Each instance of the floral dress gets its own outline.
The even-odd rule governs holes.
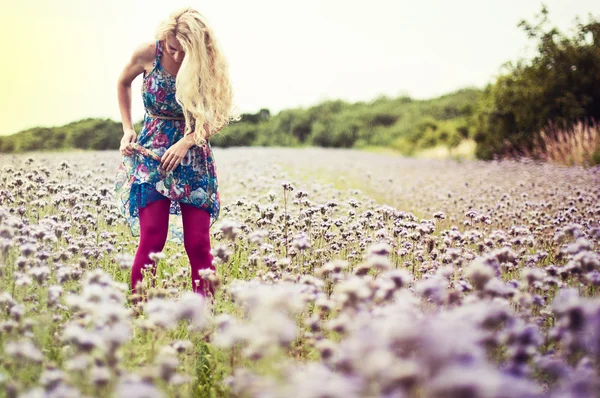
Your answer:
[[[133,236],[139,236],[139,209],[155,201],[167,198],[171,200],[169,213],[179,217],[169,217],[168,241],[183,242],[183,233],[180,203],[184,203],[206,210],[211,217],[211,227],[219,216],[220,203],[216,167],[211,146],[208,142],[202,146],[192,145],[180,163],[174,170],[167,172],[160,165],[160,159],[169,147],[183,137],[186,122],[183,118],[183,110],[175,98],[175,86],[176,78],[164,69],[160,63],[163,52],[163,43],[157,40],[154,65],[151,72],[144,76],[142,86],[142,97],[146,112],[141,130],[134,146],[134,155],[124,157],[117,170],[114,186],[119,209],[126,219]]]

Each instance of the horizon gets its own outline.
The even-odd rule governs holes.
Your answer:
[[[301,4],[285,4],[272,0],[262,0],[248,4],[240,0],[195,2],[174,0],[167,5],[162,2],[137,0],[122,2],[114,0],[92,5],[74,0],[59,0],[52,2],[34,0],[27,3],[10,4],[0,18],[7,53],[12,61],[1,66],[0,81],[7,92],[0,105],[5,112],[5,123],[0,135],[9,135],[34,127],[54,127],[89,118],[121,120],[116,97],[116,79],[134,47],[143,41],[152,40],[155,26],[173,10],[184,5],[193,5],[206,16],[229,63],[235,103],[241,113],[256,113],[264,107],[274,115],[285,109],[310,107],[329,100],[341,100],[351,103],[372,101],[381,96],[392,98],[407,96],[415,100],[432,99],[467,88],[482,89],[497,77],[504,63],[530,57],[536,46],[516,24],[523,19],[532,22],[541,9],[542,1],[496,0],[481,4],[473,0],[461,0],[448,4],[440,0],[427,0],[418,4],[376,0],[367,7],[338,0],[309,0]],[[566,4],[560,0],[544,1],[549,11],[549,24],[569,36],[576,16],[587,22],[589,15],[600,16],[600,3],[589,0],[577,0]],[[139,76],[132,84],[132,118],[136,123],[143,118],[143,106],[139,92],[142,80]],[[23,36],[15,35],[27,21],[36,27]]]

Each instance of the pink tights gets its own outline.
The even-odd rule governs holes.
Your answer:
[[[213,258],[210,252],[210,235],[209,231],[210,217],[208,211],[180,202],[183,222],[184,246],[190,262],[192,287],[193,291],[202,295],[208,294],[213,295],[214,291],[211,284],[201,278],[198,272],[204,269],[215,269],[212,263]],[[150,253],[157,253],[163,250],[168,232],[170,199],[154,201],[139,210],[140,230],[140,240],[132,268],[131,279],[132,292],[136,293],[135,285],[143,279],[142,272],[145,264],[152,264],[152,273],[156,274],[156,265],[149,257]]]

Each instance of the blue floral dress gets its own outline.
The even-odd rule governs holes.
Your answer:
[[[183,137],[185,122],[183,118],[183,110],[175,98],[175,86],[176,78],[164,69],[160,62],[163,51],[163,43],[157,40],[154,65],[151,72],[144,75],[141,92],[146,113],[143,122],[143,126],[137,137],[136,150],[132,156],[125,156],[117,171],[114,187],[120,212],[125,216],[133,236],[139,236],[139,209],[155,201],[167,198],[171,200],[169,213],[178,217],[169,217],[168,241],[183,242],[183,233],[180,203],[189,204],[207,211],[210,215],[212,226],[219,216],[220,203],[216,167],[211,146],[208,142],[202,146],[194,145],[189,149],[179,165],[172,171],[167,172],[160,166],[160,159],[169,147]]]

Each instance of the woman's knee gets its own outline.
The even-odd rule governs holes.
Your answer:
[[[210,236],[208,230],[206,231],[195,231],[192,233],[184,234],[184,244],[185,250],[189,253],[193,252],[204,253],[210,253]]]
[[[166,239],[161,236],[150,236],[141,239],[140,246],[150,253],[157,253],[162,251],[166,243]]]
[[[169,201],[158,201],[150,204],[147,207],[140,209],[140,243],[145,243],[161,249],[165,244],[168,233]]]
[[[184,244],[187,250],[200,250],[205,249],[210,250],[210,214],[204,209],[198,208],[185,204],[181,204],[182,213],[183,213]]]

